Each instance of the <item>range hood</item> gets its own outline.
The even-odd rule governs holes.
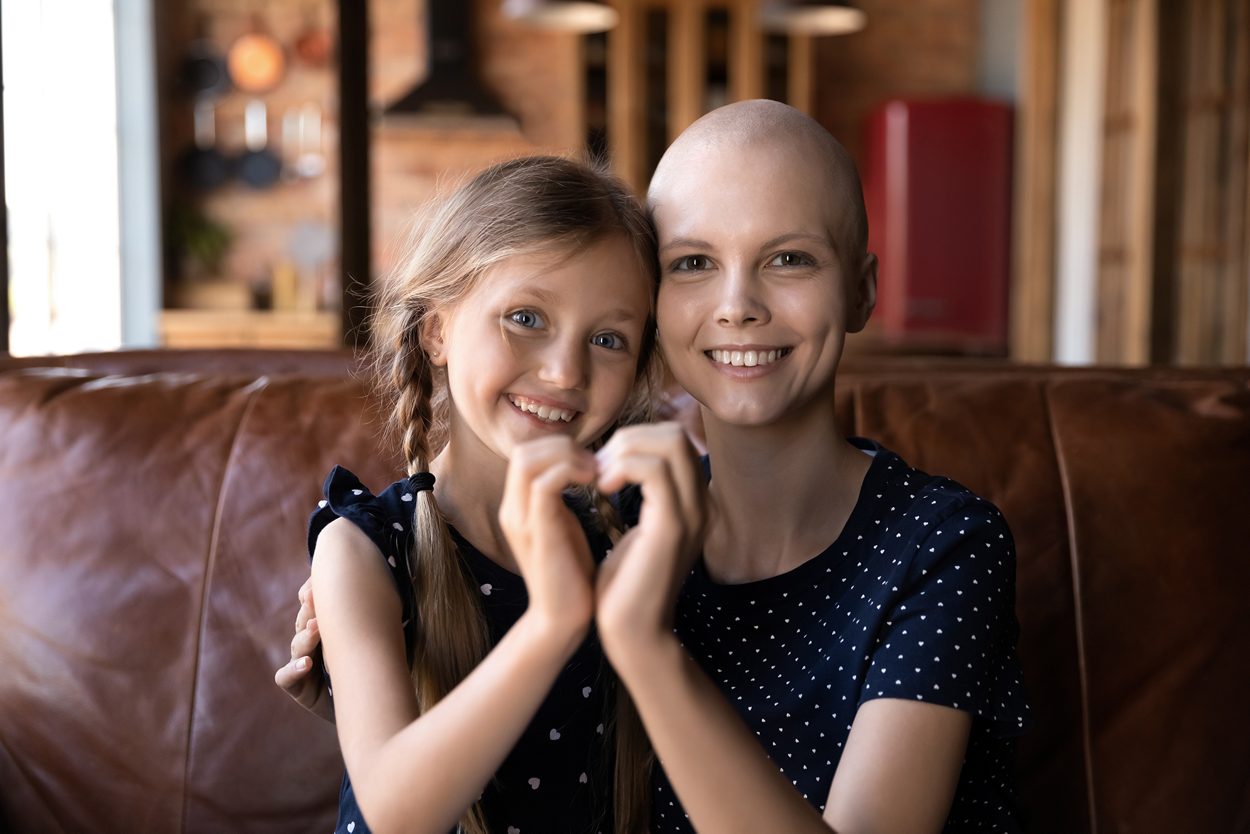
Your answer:
[[[517,120],[503,106],[495,95],[482,84],[478,71],[476,46],[472,12],[475,0],[424,0],[427,11],[428,55],[429,71],[425,79],[383,111],[384,117],[475,119],[506,119],[514,125]]]

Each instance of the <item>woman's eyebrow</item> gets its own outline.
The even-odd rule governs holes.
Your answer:
[[[711,243],[698,239],[679,237],[666,242],[658,249],[662,253],[673,248],[712,249]]]
[[[793,241],[807,241],[817,243],[833,249],[833,245],[827,236],[810,233],[794,232],[780,235],[763,243],[760,248],[762,250],[770,249],[779,245]]]

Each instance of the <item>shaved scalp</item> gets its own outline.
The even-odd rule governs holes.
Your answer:
[[[648,204],[653,207],[664,200],[667,179],[671,174],[698,159],[728,148],[757,147],[761,149],[784,148],[795,154],[809,170],[808,176],[825,178],[836,206],[837,228],[831,230],[843,256],[858,261],[867,251],[867,222],[861,185],[854,163],[846,149],[818,122],[791,106],[771,100],[749,100],[720,107],[703,116],[679,135],[660,160],[648,190]]]

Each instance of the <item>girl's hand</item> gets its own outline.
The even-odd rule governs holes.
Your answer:
[[[615,662],[628,647],[644,648],[651,640],[671,634],[677,596],[701,549],[709,512],[708,494],[696,454],[681,426],[674,422],[629,427],[619,430],[597,455],[599,467],[598,489],[611,493],[636,482],[642,489],[642,508],[638,525],[625,534],[600,567],[596,589],[596,620],[605,649]]]
[[[567,437],[557,436],[522,444],[514,448],[510,461],[499,516],[502,530],[523,577],[529,598],[527,613],[539,617],[541,624],[580,641],[594,615],[593,564],[586,535],[578,519],[564,502],[563,491],[571,485],[589,485],[595,478],[595,462],[592,454]]]

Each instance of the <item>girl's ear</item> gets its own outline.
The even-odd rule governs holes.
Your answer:
[[[854,283],[850,290],[851,296],[848,300],[847,332],[852,333],[861,331],[866,325],[875,306],[878,263],[876,255],[872,253],[865,253],[856,274]]]
[[[431,364],[440,367],[445,367],[447,363],[444,335],[445,331],[443,315],[432,312],[425,316],[420,326],[420,343]]]

